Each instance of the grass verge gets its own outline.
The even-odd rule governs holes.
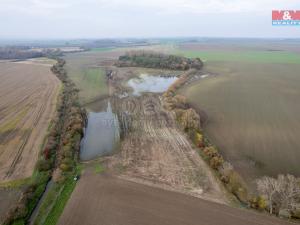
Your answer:
[[[74,172],[70,173],[67,179],[60,183],[53,183],[53,186],[51,187],[42,203],[41,207],[39,209],[38,214],[35,219],[34,224],[37,225],[46,224],[51,225],[51,224],[55,225],[57,222],[64,209],[64,208],[74,189],[77,181],[74,181],[74,176],[79,175],[83,169],[82,165],[78,164],[76,167]]]
[[[66,204],[74,189],[76,185],[76,181],[73,180],[73,178],[69,178],[64,184],[62,188],[62,190],[59,196],[58,195],[55,202],[53,205],[52,209],[49,213],[44,223],[42,224],[47,225],[56,225],[60,216],[62,213]]]

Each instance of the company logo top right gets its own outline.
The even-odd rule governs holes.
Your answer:
[[[275,26],[300,26],[300,10],[272,10],[272,25]]]

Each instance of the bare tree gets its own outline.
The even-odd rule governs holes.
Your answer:
[[[256,181],[258,193],[266,197],[269,205],[269,211],[271,215],[273,212],[274,205],[278,206],[278,210],[287,210],[291,211],[295,209],[299,205],[300,197],[300,188],[299,179],[292,175],[278,175],[277,179],[270,177],[266,176]]]
[[[293,175],[289,175],[283,176],[285,175],[279,175],[277,179],[278,184],[277,187],[278,198],[278,202],[280,209],[282,209],[293,210],[295,206],[299,203],[300,197],[300,188],[299,179],[295,178]]]
[[[273,212],[273,204],[274,198],[278,188],[277,186],[278,184],[277,180],[271,177],[268,177],[266,176],[256,181],[257,187],[258,192],[262,195],[265,196],[268,202],[269,206],[269,211],[271,215]]]

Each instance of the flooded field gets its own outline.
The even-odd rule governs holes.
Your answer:
[[[80,159],[84,161],[95,159],[97,157],[111,154],[116,148],[119,142],[120,137],[119,130],[119,124],[117,116],[113,112],[110,103],[108,102],[106,111],[100,112],[90,112],[88,116],[88,123],[83,140],[82,141],[81,146]]]
[[[173,76],[167,77],[150,75],[146,74],[141,74],[139,77],[130,79],[127,84],[133,89],[133,95],[138,96],[142,95],[141,94],[146,92],[159,93],[166,91],[171,84],[179,78],[175,77],[171,77]]]

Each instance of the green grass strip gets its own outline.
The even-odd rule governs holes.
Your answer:
[[[205,61],[225,61],[246,62],[269,63],[273,63],[294,64],[300,64],[300,54],[284,51],[221,51],[192,51],[178,50],[177,53],[182,54],[187,57],[193,58],[198,57]]]
[[[56,225],[59,219],[59,218],[63,211],[65,206],[73,191],[76,185],[76,181],[73,180],[73,178],[67,180],[60,195],[57,199],[52,209],[46,219],[44,225]]]

